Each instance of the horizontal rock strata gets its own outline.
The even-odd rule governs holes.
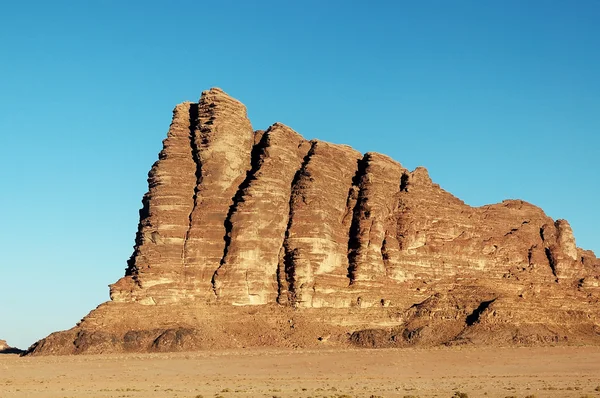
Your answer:
[[[124,277],[110,287],[111,301],[98,308],[72,330],[56,333],[37,343],[30,351],[36,354],[125,351],[155,351],[244,346],[310,346],[323,343],[368,346],[402,346],[418,344],[537,344],[600,341],[600,262],[593,253],[577,247],[572,229],[566,220],[551,220],[540,208],[517,199],[480,207],[470,207],[435,184],[424,167],[410,171],[391,158],[377,153],[361,154],[347,146],[306,139],[282,123],[275,123],[265,131],[253,131],[244,105],[217,88],[203,92],[199,102],[177,104],[163,148],[149,174],[149,192],[144,196],[134,250]]]

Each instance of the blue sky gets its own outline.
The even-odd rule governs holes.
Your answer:
[[[2,224],[0,231],[0,337],[23,349],[52,331],[69,328],[96,306],[109,298],[107,285],[121,277],[132,249],[147,172],[157,158],[175,103],[198,99],[201,91],[217,85],[247,105],[254,128],[264,128],[279,120],[306,136],[388,154],[409,168],[426,166],[435,182],[473,206],[519,197],[541,207],[552,217],[570,220],[579,246],[600,252],[598,203],[600,142],[600,2],[596,1],[341,1],[227,1],[219,2],[99,1],[54,1],[4,2],[0,7],[0,132],[2,141],[0,213]]]

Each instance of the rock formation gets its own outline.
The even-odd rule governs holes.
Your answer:
[[[97,308],[71,330],[55,333],[30,347],[31,354],[62,354],[130,351],[162,351],[255,346],[305,347],[319,345],[397,346],[447,344],[489,344],[600,343],[600,262],[592,252],[578,248],[567,220],[551,220],[540,208],[516,199],[479,207],[470,207],[432,182],[425,167],[410,171],[391,158],[377,153],[361,154],[347,146],[307,140],[287,126],[277,122],[265,131],[253,130],[243,105],[218,88],[203,92],[198,103],[183,103],[175,107],[173,120],[158,159],[149,173],[149,192],[144,196],[134,250],[124,277],[109,287],[111,300]]]
[[[0,354],[22,354],[24,351],[14,347],[9,346],[5,340],[0,340]]]

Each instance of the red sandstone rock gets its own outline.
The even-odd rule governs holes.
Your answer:
[[[565,220],[554,221],[535,206],[516,199],[474,209],[433,183],[424,167],[411,172],[389,157],[374,153],[362,155],[347,146],[307,140],[278,122],[265,131],[253,131],[243,105],[217,88],[204,92],[199,102],[177,105],[164,147],[149,174],[149,192],[144,196],[135,248],[124,277],[111,286],[111,301],[102,305],[71,330],[50,335],[29,349],[33,354],[58,354],[133,351],[164,351],[253,346],[314,346],[327,339],[328,344],[355,344],[367,347],[448,344],[513,344],[600,343],[600,262],[592,252],[577,248],[572,229]]]

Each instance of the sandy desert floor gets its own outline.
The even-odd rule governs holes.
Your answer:
[[[13,397],[212,397],[412,397],[449,397],[484,397],[600,397],[600,347],[548,347],[544,348],[464,348],[363,350],[256,350],[163,354],[140,354],[21,358],[14,355],[0,355],[0,398]]]

